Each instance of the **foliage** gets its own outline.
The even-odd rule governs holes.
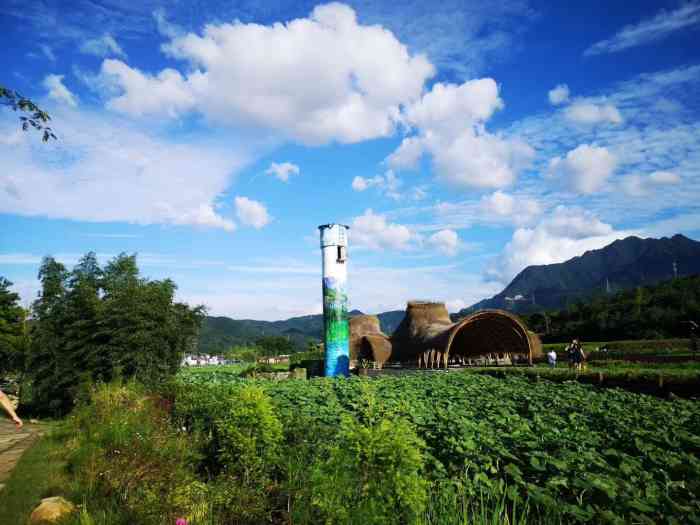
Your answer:
[[[224,357],[228,359],[246,362],[255,362],[260,353],[260,349],[256,346],[252,345],[237,345],[230,348],[224,353]]]
[[[42,134],[42,139],[45,143],[50,139],[57,139],[51,128],[47,124],[51,119],[50,115],[38,107],[34,102],[15,91],[4,87],[0,84],[0,105],[4,105],[9,107],[14,111],[18,111],[28,113],[19,117],[24,131],[28,130],[30,126],[38,131]]]
[[[191,521],[203,521],[209,511],[209,489],[195,477],[193,467],[197,458],[193,438],[173,428],[163,408],[164,400],[146,394],[142,387],[133,383],[126,385],[115,384],[98,386],[92,389],[88,400],[76,409],[64,424],[63,434],[70,437],[66,449],[69,470],[77,479],[81,493],[86,499],[110,497],[132,517],[132,523],[150,524],[173,523],[177,517],[185,517]]]
[[[225,317],[215,317],[207,316],[203,323],[197,346],[200,353],[216,354],[225,352],[229,348],[237,346],[249,347],[258,346],[257,342],[262,338],[272,336],[281,337],[292,343],[292,348],[285,349],[282,353],[290,353],[304,350],[309,340],[317,341],[321,338],[322,326],[322,317],[317,315],[294,318],[282,321],[235,320]]]
[[[610,341],[624,339],[659,339],[673,337],[688,337],[690,330],[689,320],[700,320],[700,276],[691,276],[663,282],[653,286],[639,287],[621,292],[613,296],[598,296],[586,302],[579,301],[562,310],[544,313],[535,313],[524,318],[530,328],[542,334],[544,342],[556,342],[570,340],[576,337],[589,340],[602,341]]]
[[[23,404],[30,404],[35,410],[59,414],[69,411],[83,383],[94,381],[110,381],[117,376],[134,377],[146,383],[159,383],[176,373],[184,354],[194,343],[204,307],[191,308],[185,304],[174,302],[175,285],[171,280],[153,281],[140,277],[135,256],[119,255],[101,269],[94,253],[87,253],[70,273],[59,262],[48,256],[44,260],[38,273],[43,287],[33,307],[34,317],[26,371],[32,386],[23,390]]]
[[[9,290],[13,283],[0,276],[0,377],[9,372],[21,370],[29,342],[25,310],[19,304],[20,298],[18,294]]]
[[[363,400],[368,404],[360,413],[360,420],[348,415],[343,415],[336,439],[328,446],[327,457],[317,458],[312,479],[312,504],[326,523],[353,524],[405,524],[420,523],[425,510],[428,483],[423,476],[424,463],[423,458],[424,442],[417,436],[413,427],[405,419],[392,417],[379,411],[374,394],[365,390]]]
[[[363,450],[353,432],[370,441],[363,418],[366,381],[371,381],[382,416],[378,421],[405,420],[419,438],[425,442],[423,475],[432,488],[426,513],[435,508],[438,488],[453,484],[452,505],[461,505],[450,512],[473,514],[479,510],[462,502],[475,500],[486,494],[495,505],[506,495],[505,509],[528,507],[535,522],[538,516],[555,515],[560,522],[627,523],[700,523],[700,407],[697,402],[678,400],[671,402],[614,389],[602,390],[576,383],[533,383],[524,378],[512,377],[500,379],[467,373],[453,373],[395,378],[269,382],[254,382],[271,398],[284,431],[283,457],[328,461],[332,450],[343,455],[350,471],[359,467],[355,463],[366,451],[349,458],[353,451]],[[214,382],[191,378],[176,399],[176,417],[191,428],[210,429],[213,415],[227,410],[235,393],[252,382],[241,380]],[[279,508],[302,506],[316,485],[303,477],[289,486],[288,503]],[[368,499],[358,497],[353,511],[360,514]],[[300,469],[286,469],[287,475],[292,471],[301,476]],[[391,442],[390,434],[377,431]],[[384,476],[377,484],[391,482]],[[382,476],[378,469],[372,476]]]
[[[256,345],[260,350],[260,356],[265,357],[283,355],[289,355],[298,350],[297,349],[293,342],[288,337],[280,336],[266,336],[260,338],[256,341]]]

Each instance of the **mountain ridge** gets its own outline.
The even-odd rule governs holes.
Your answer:
[[[528,312],[545,309],[562,308],[569,302],[594,296],[598,293],[612,293],[640,285],[651,285],[666,279],[700,273],[700,243],[680,234],[671,237],[653,238],[643,238],[632,236],[617,240],[602,248],[587,251],[564,262],[547,265],[532,265],[525,268],[499,293],[489,299],[484,299],[461,311],[460,316],[476,310],[486,308],[499,308],[519,312]]]
[[[523,314],[565,307],[567,303],[593,297],[597,294],[610,294],[641,285],[650,285],[674,277],[674,266],[678,277],[700,274],[700,242],[676,233],[676,235],[657,239],[632,236],[617,240],[602,248],[587,251],[564,262],[547,265],[534,265],[526,267],[498,294],[451,315],[454,320],[481,308],[500,308]],[[199,339],[199,351],[211,353],[223,351],[235,345],[253,344],[258,339],[265,336],[288,336],[299,350],[306,348],[308,340],[321,341],[324,321],[321,314],[313,314],[277,321],[237,320],[222,316],[206,317]],[[382,332],[392,334],[404,316],[404,309],[378,313]],[[352,310],[349,315],[362,314],[360,310]]]

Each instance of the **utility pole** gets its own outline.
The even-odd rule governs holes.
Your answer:
[[[673,264],[673,269],[674,279],[677,279],[678,277],[677,267],[677,263],[674,259]]]

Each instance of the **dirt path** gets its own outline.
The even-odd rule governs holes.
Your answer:
[[[13,469],[23,453],[30,447],[37,437],[41,435],[44,430],[43,425],[26,422],[23,428],[18,431],[10,420],[6,419],[0,415],[0,492]]]

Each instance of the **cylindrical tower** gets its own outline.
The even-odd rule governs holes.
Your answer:
[[[324,325],[325,375],[330,377],[340,375],[347,376],[349,372],[349,340],[348,301],[346,288],[347,274],[347,231],[350,227],[340,224],[328,224],[319,226],[322,255],[322,274]]]

